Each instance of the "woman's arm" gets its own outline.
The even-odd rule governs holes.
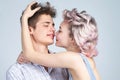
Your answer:
[[[21,40],[22,38],[21,42],[22,40],[22,45],[23,53],[27,53],[28,50],[29,52],[30,48],[32,52],[34,50],[32,45],[32,41],[31,40],[29,31],[28,26],[28,18],[32,16],[34,13],[40,9],[40,7],[38,7],[33,10],[31,10],[31,6],[35,4],[37,2],[33,2],[29,4],[25,10],[22,16],[21,21],[21,27],[22,25],[21,29],[22,27],[21,32]]]
[[[54,54],[40,54],[36,52],[32,52],[34,53],[29,53],[32,55],[29,55],[29,60],[34,63],[35,63],[49,67],[57,67],[68,68],[72,68],[73,69],[75,65],[77,65],[80,60],[80,55],[73,52],[62,52]]]

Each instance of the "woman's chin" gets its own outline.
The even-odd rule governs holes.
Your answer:
[[[57,43],[54,44],[58,47],[61,47],[61,45]]]

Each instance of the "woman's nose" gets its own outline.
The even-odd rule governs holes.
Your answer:
[[[56,31],[55,34],[56,37],[58,35],[58,31]]]

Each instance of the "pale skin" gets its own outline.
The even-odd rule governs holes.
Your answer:
[[[23,53],[28,60],[35,63],[49,67],[55,67],[68,68],[69,72],[72,74],[73,80],[90,80],[90,77],[87,70],[85,65],[81,57],[80,58],[79,49],[76,49],[76,45],[71,48],[72,47],[62,46],[68,50],[67,52],[62,52],[55,54],[48,54],[47,51],[45,51],[41,52],[41,53],[35,50],[33,46],[32,40],[30,34],[28,26],[28,22],[27,19],[33,15],[38,9],[39,9],[41,8],[37,8],[33,10],[31,10],[30,6],[36,2],[31,2],[33,3],[29,4],[24,13],[22,17],[22,45]],[[90,63],[94,73],[96,77],[96,80],[100,80],[95,64],[95,63],[92,58],[88,58],[88,59]],[[65,31],[69,32],[68,29],[65,29],[64,26],[61,25],[61,31],[64,30],[62,31],[67,30]],[[74,40],[70,38],[67,38],[70,43],[74,43]],[[47,39],[51,40],[51,38],[53,38],[52,34],[51,37]],[[59,42],[56,42],[56,45],[59,45]],[[43,52],[47,54],[42,54]],[[73,44],[69,45],[69,46],[73,46],[71,45]],[[68,37],[67,34],[66,37]],[[66,45],[68,45],[67,42]],[[39,23],[38,25],[40,25]],[[58,37],[57,39],[59,39]],[[59,34],[60,36],[60,33]],[[62,36],[62,33],[61,34]]]

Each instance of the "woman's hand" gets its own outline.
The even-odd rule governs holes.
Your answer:
[[[32,16],[33,16],[35,12],[39,10],[40,8],[38,5],[38,3],[34,1],[35,2],[32,2],[28,5],[23,13],[23,14],[22,18],[26,19],[25,18],[27,19]]]
[[[17,62],[21,64],[24,63],[29,63],[31,61],[28,61],[25,57],[22,52],[21,52],[17,59]]]

